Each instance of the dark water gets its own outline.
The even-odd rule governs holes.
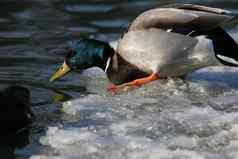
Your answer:
[[[78,0],[0,0],[0,7],[0,86],[5,87],[11,84],[15,84],[24,85],[32,91],[32,100],[33,110],[37,117],[32,129],[29,133],[19,135],[15,141],[6,142],[2,147],[0,156],[5,159],[16,158],[27,158],[33,153],[38,153],[40,145],[38,143],[39,137],[43,135],[47,126],[51,125],[59,125],[65,122],[60,111],[61,102],[72,98],[82,96],[94,92],[84,86],[92,83],[90,82],[85,82],[86,77],[79,79],[79,74],[72,74],[53,84],[48,83],[49,78],[56,68],[63,57],[66,44],[80,37],[90,37],[108,41],[117,39],[120,35],[127,27],[129,22],[144,10],[171,3],[179,2],[203,4],[234,10],[238,9],[238,3],[234,0],[189,0],[180,1],[172,0]],[[30,151],[21,151],[22,147],[27,146],[29,142],[31,145]],[[102,90],[106,81],[97,81],[103,83],[97,89]],[[93,81],[92,77],[89,81]]]

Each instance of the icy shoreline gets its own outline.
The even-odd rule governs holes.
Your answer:
[[[139,89],[134,91],[114,96],[102,94],[91,94],[81,98],[72,100],[63,104],[63,110],[66,115],[74,116],[79,120],[60,126],[49,127],[45,136],[40,139],[40,144],[51,147],[54,151],[52,151],[30,157],[30,159],[72,159],[79,158],[102,159],[119,159],[123,158],[136,159],[170,159],[174,158],[203,159],[234,159],[238,157],[238,114],[237,110],[238,102],[238,93],[236,81],[238,80],[238,72],[236,68],[215,67],[201,70],[189,76],[187,81],[183,81],[179,79],[171,79],[164,81],[157,81]],[[218,75],[215,78],[214,74]]]

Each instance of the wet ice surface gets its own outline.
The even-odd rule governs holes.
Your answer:
[[[87,87],[93,93],[82,97],[65,102],[62,107],[63,117],[64,123],[48,127],[46,134],[40,138],[40,143],[51,149],[39,152],[29,159],[72,159],[79,158],[102,159],[119,159],[123,158],[138,159],[179,159],[234,159],[238,157],[238,100],[237,81],[238,79],[237,68],[221,67],[214,67],[200,70],[188,76],[184,81],[180,79],[172,79],[156,81],[152,83],[133,91],[127,92],[123,92],[114,96],[109,95],[102,89]],[[93,80],[96,84],[92,87],[104,87],[106,80],[106,76],[95,68],[84,73],[85,78],[94,75],[95,79],[100,79],[105,82],[100,83],[96,82],[101,80]]]

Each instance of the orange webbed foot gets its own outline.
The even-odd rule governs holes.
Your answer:
[[[119,89],[119,87],[117,85],[113,84],[109,84],[106,88],[106,89],[110,94],[114,95],[118,93]]]
[[[143,78],[137,79],[133,81],[119,85],[110,84],[107,88],[107,91],[114,95],[118,93],[121,90],[125,91],[132,90],[141,86],[150,82],[158,79],[159,78],[157,73],[152,73],[152,74],[148,76]]]
[[[130,91],[135,89],[139,87],[138,85],[123,85],[125,84],[119,85],[109,84],[106,88],[109,93],[113,95],[117,94],[121,91],[125,91],[126,93],[126,91]]]

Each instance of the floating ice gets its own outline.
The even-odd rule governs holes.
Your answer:
[[[79,158],[102,159],[119,159],[123,158],[134,159],[192,159],[209,159],[213,158],[226,159],[233,159],[238,158],[238,113],[236,109],[238,102],[237,98],[238,94],[234,80],[238,81],[238,72],[234,69],[227,70],[223,68],[210,68],[201,70],[189,76],[186,81],[178,79],[171,79],[152,82],[152,83],[133,91],[113,96],[107,95],[104,93],[90,94],[86,96],[63,103],[64,113],[69,116],[75,116],[78,120],[66,123],[61,127],[57,126],[49,127],[45,136],[40,139],[42,145],[48,146],[54,150],[54,153],[39,153],[29,159],[72,159]],[[217,72],[221,73],[217,80],[213,75]],[[233,76],[231,79],[229,75]]]
[[[209,99],[210,105],[213,108],[217,110],[229,110],[234,109],[236,108],[237,110],[238,106],[238,99],[236,95],[234,97],[234,95],[232,96],[226,96],[214,97]]]

